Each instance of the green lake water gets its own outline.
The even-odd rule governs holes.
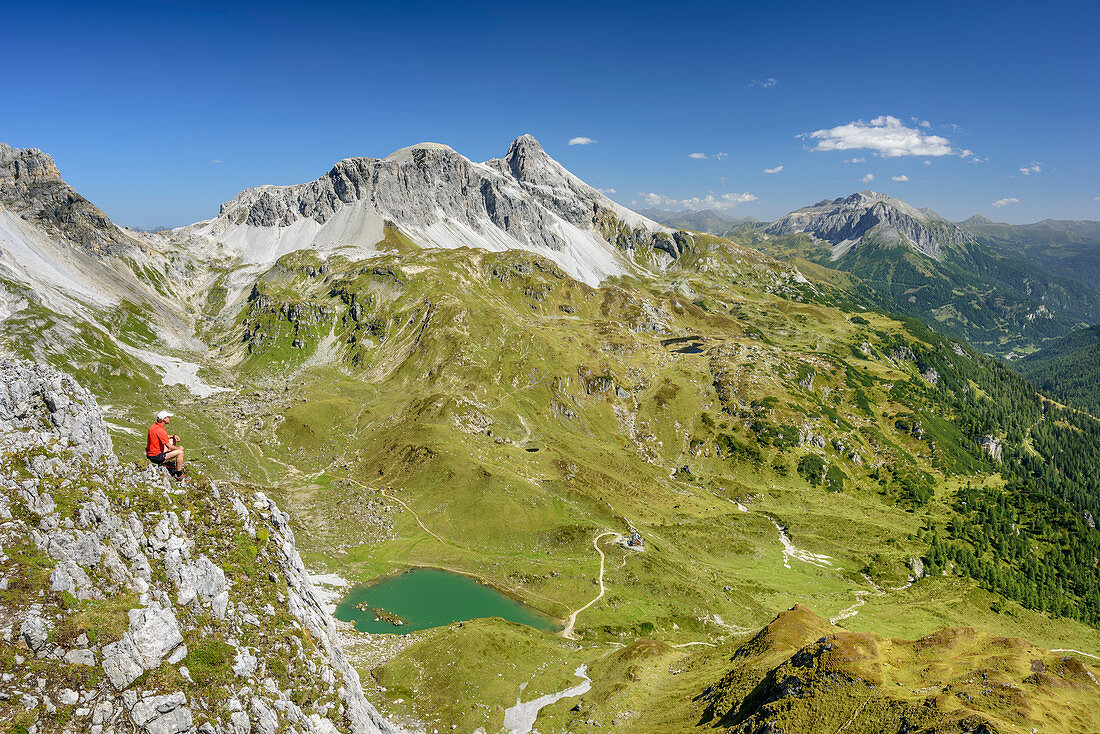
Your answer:
[[[554,620],[469,577],[436,569],[422,568],[382,580],[376,584],[355,588],[337,605],[335,617],[354,624],[357,629],[371,633],[403,633],[443,626],[454,622],[486,617],[498,617],[545,631],[553,630],[556,624]],[[361,610],[355,606],[361,603],[368,608],[381,609],[399,616],[406,624],[398,626],[384,620],[375,621],[375,613]]]

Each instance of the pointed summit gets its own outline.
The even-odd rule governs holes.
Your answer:
[[[508,152],[503,160],[511,174],[519,181],[537,181],[544,178],[548,173],[552,173],[556,178],[566,171],[558,163],[548,156],[536,138],[529,134],[524,134],[515,139],[510,146]]]
[[[962,227],[994,224],[993,221],[981,214],[975,214],[968,218],[958,223]]]
[[[291,186],[264,186],[245,190],[223,205],[217,218],[176,230],[176,236],[192,239],[208,259],[237,259],[252,264],[268,263],[294,250],[340,248],[346,254],[351,247],[370,255],[392,228],[426,248],[473,247],[493,251],[525,249],[547,257],[576,278],[592,285],[625,272],[637,256],[647,260],[679,256],[687,244],[673,242],[670,230],[622,207],[566,170],[529,134],[514,139],[504,157],[477,164],[442,143],[422,143],[395,151],[385,158],[357,157],[339,161],[327,174],[312,182]]]

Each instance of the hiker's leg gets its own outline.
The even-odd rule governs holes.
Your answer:
[[[184,452],[182,448],[174,448],[167,451],[165,455],[165,466],[174,465],[176,471],[182,471],[183,467],[183,454]]]

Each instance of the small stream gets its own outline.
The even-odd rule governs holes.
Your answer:
[[[793,558],[823,568],[832,566],[831,557],[826,555],[813,553],[794,546],[784,527],[775,519],[768,517],[779,533],[780,540],[783,546],[783,563],[786,568],[790,569],[789,558]]]
[[[575,670],[575,675],[584,679],[581,683],[571,688],[555,693],[547,694],[531,701],[523,702],[518,699],[516,705],[505,710],[504,719],[504,725],[510,734],[528,734],[532,729],[541,709],[562,699],[582,695],[591,689],[591,680],[586,674],[586,665],[582,665]]]

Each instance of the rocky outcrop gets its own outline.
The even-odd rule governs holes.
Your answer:
[[[999,463],[1002,461],[1003,442],[999,439],[991,435],[983,435],[976,438],[977,442],[983,451],[989,455],[993,460]]]
[[[450,248],[466,246],[492,250],[525,249],[547,256],[574,277],[596,286],[606,276],[623,273],[632,256],[676,258],[692,246],[691,236],[673,231],[626,209],[576,177],[547,154],[532,136],[517,137],[503,158],[476,164],[445,145],[425,143],[402,149],[382,159],[366,157],[344,159],[316,181],[292,186],[267,186],[246,190],[222,206],[218,218],[175,231],[173,237],[213,242],[213,256],[237,257],[256,262],[275,259],[295,249],[356,246],[371,248],[386,236],[387,229],[397,230],[420,246]]]
[[[0,143],[0,205],[59,234],[68,240],[98,254],[116,253],[135,245],[134,241],[111,222],[107,215],[78,193],[62,179],[59,171],[51,156],[36,148],[18,149]]]
[[[380,734],[395,731],[363,697],[359,679],[341,649],[332,620],[321,603],[298,554],[288,516],[260,492],[246,498],[233,487],[201,482],[180,486],[171,484],[162,468],[119,463],[94,398],[69,377],[43,365],[9,360],[0,362],[0,590],[0,641],[16,650],[11,675],[0,676],[0,719],[36,732],[145,732],[152,734],[275,732]]]
[[[973,237],[964,230],[928,209],[919,210],[899,200],[878,192],[864,191],[846,197],[823,201],[788,214],[765,228],[764,233],[777,236],[805,233],[834,244],[833,259],[838,259],[870,240],[889,245],[907,244],[922,254],[937,260],[944,260],[948,251],[974,243]]]

